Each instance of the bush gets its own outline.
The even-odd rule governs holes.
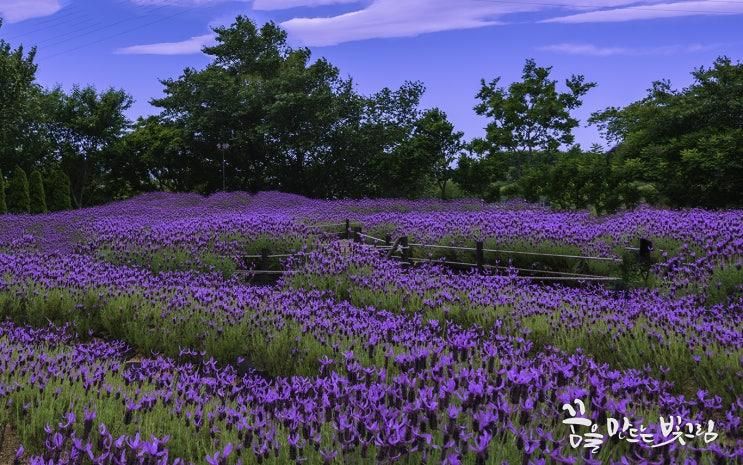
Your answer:
[[[13,174],[9,181],[7,196],[6,198],[8,211],[12,213],[28,213],[30,209],[29,184],[25,171],[17,165]]]
[[[47,213],[47,207],[43,179],[41,174],[38,170],[34,170],[30,176],[29,194],[30,200],[30,213]]]
[[[58,211],[71,209],[70,179],[62,170],[55,170],[51,172],[47,178],[46,189],[46,203],[49,211]]]
[[[2,214],[7,213],[7,209],[5,193],[5,184],[3,175],[1,169],[0,172],[0,214]]]

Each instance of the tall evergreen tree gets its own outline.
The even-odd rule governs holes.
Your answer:
[[[2,170],[0,170],[0,214],[4,214],[7,213],[7,209],[5,191],[5,185],[4,178],[2,172]]]
[[[43,179],[41,173],[37,170],[35,170],[31,173],[29,183],[30,211],[32,213],[47,213],[47,208]]]
[[[29,184],[25,171],[21,167],[16,166],[12,175],[9,181],[7,197],[7,203],[8,211],[12,213],[28,213],[30,209]]]
[[[47,176],[46,191],[46,203],[49,211],[54,211],[69,210],[71,206],[70,179],[62,170],[54,170]]]

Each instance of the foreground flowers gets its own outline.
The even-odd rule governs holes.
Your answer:
[[[481,349],[476,346],[478,335],[464,333],[430,351],[422,349],[388,359],[389,368],[361,366],[349,352],[340,362],[325,365],[321,376],[266,379],[251,372],[241,376],[230,366],[219,368],[213,361],[181,364],[163,357],[126,361],[126,347],[121,343],[78,342],[62,329],[35,330],[6,324],[0,325],[0,354],[3,409],[0,418],[11,419],[37,459],[53,463],[233,463],[383,463],[400,460],[404,463],[498,463],[508,459],[512,463],[574,460],[560,406],[576,397],[590,396],[588,416],[597,423],[614,416],[641,419],[642,413],[677,413],[692,422],[715,416],[723,438],[708,446],[701,441],[690,448],[675,446],[653,450],[635,445],[607,444],[593,460],[621,462],[622,457],[683,463],[683,459],[735,460],[743,451],[734,445],[741,402],[725,412],[719,402],[702,392],[693,400],[667,394],[666,385],[635,372],[618,372],[596,364],[582,354],[569,357],[552,350],[529,356],[529,343],[500,337],[478,336],[486,341]],[[400,372],[392,376],[393,366]]]

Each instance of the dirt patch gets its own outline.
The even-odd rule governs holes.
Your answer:
[[[4,427],[0,427],[0,465],[13,465],[16,452],[20,444],[19,439],[10,425],[5,425]],[[25,459],[22,463],[26,463]]]

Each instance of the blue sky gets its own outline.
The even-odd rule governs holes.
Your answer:
[[[157,112],[147,101],[161,94],[159,79],[178,76],[185,66],[202,67],[208,62],[199,49],[212,40],[211,25],[228,24],[240,13],[261,23],[272,19],[286,28],[292,45],[311,47],[316,57],[323,55],[354,79],[360,92],[370,93],[384,86],[398,87],[404,80],[421,80],[427,85],[424,107],[440,106],[467,138],[482,136],[485,122],[472,111],[481,78],[488,80],[501,75],[504,85],[518,78],[525,58],[534,57],[540,65],[554,65],[554,76],[561,79],[577,72],[600,84],[586,97],[584,107],[577,114],[583,121],[593,111],[612,105],[623,105],[642,97],[653,80],[667,77],[678,88],[689,84],[691,68],[711,64],[715,57],[725,54],[736,60],[743,58],[743,0],[542,0],[513,1],[489,0],[123,0],[0,0],[0,14],[4,19],[0,37],[14,44],[38,45],[39,81],[46,86],[60,84],[67,89],[76,83],[124,88],[136,98],[130,117]],[[585,146],[601,141],[595,129],[582,127],[576,131],[578,142]]]

